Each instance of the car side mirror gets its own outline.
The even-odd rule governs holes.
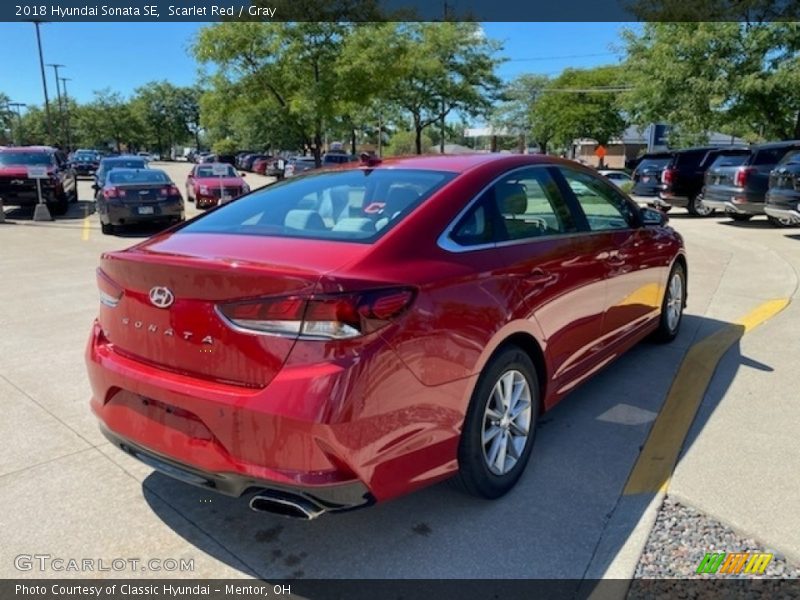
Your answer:
[[[92,187],[93,190],[97,191],[101,189],[99,185],[97,183],[93,183],[91,187]]]
[[[646,207],[641,209],[642,224],[645,226],[660,226],[665,225],[668,221],[667,213],[651,208]]]

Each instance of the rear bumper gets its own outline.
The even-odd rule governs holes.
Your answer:
[[[101,214],[101,220],[112,225],[123,225],[164,221],[175,221],[184,218],[184,207],[182,203],[165,203],[151,203],[146,205],[154,210],[152,214],[140,214],[138,211],[139,205],[113,204],[105,203],[105,209]]]
[[[334,485],[312,487],[299,485],[286,485],[278,484],[273,481],[246,476],[231,472],[211,472],[196,468],[159,454],[113,432],[101,422],[100,427],[102,433],[112,444],[134,458],[164,474],[189,484],[213,490],[228,496],[238,497],[251,490],[265,490],[287,492],[303,496],[326,511],[332,512],[349,510],[369,506],[376,500],[363,484],[359,481]]]
[[[471,377],[432,387],[421,384],[384,340],[377,338],[355,356],[331,358],[321,350],[303,350],[295,361],[291,356],[265,387],[247,387],[166,371],[117,352],[95,323],[87,348],[86,363],[92,390],[91,408],[111,441],[126,452],[176,478],[235,496],[253,488],[296,492],[330,510],[342,510],[389,499],[446,478],[457,469],[457,447],[467,399],[474,383]]]
[[[674,195],[674,194],[667,192],[660,192],[657,198],[653,200],[653,205],[665,207],[679,207],[684,208],[689,205],[689,198],[685,196]]]
[[[793,224],[800,224],[800,212],[796,209],[781,208],[769,205],[766,205],[764,211],[769,216],[780,219],[786,219]]]
[[[39,201],[38,193],[35,188],[32,190],[26,190],[17,192],[7,191],[0,191],[0,197],[5,205],[22,207],[35,206]],[[51,188],[44,188],[42,191],[42,200],[47,203],[56,201],[55,189]]]
[[[703,202],[707,207],[729,213],[748,215],[761,215],[765,212],[763,203],[753,203],[741,198],[736,202],[729,200],[712,199],[705,196]]]

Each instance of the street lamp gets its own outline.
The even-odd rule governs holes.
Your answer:
[[[60,88],[59,81],[59,69],[66,66],[62,64],[57,64],[49,63],[45,66],[51,66],[54,70],[56,86],[59,117],[59,124],[58,131],[59,129],[58,141],[59,143],[63,142],[64,118]]]
[[[67,88],[67,84],[66,82],[72,80],[69,78],[60,78],[63,87],[64,97],[64,113],[66,129],[67,145],[67,151],[71,151],[72,149],[71,129],[70,122],[70,117],[68,99]]]
[[[33,22],[35,26],[37,41],[41,75],[44,94],[46,118],[47,129],[49,141],[52,141],[53,137],[52,125],[49,105],[49,101],[46,80],[40,33],[40,25],[41,21],[35,20]]]

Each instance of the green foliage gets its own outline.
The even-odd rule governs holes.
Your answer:
[[[524,74],[519,76],[506,86],[502,95],[503,100],[492,113],[491,122],[496,129],[504,129],[512,133],[522,134],[528,136],[546,153],[550,141],[555,133],[554,123],[550,113],[536,109],[537,105],[543,96],[543,91],[550,85],[550,80],[546,75]]]
[[[385,153],[389,156],[399,156],[423,153],[427,153],[431,150],[433,143],[431,139],[427,134],[423,133],[420,138],[421,148],[421,152],[418,152],[416,143],[417,139],[414,131],[398,131],[392,137]]]
[[[568,147],[575,138],[591,138],[604,145],[624,131],[626,124],[619,106],[619,92],[604,90],[613,90],[618,88],[622,82],[623,75],[619,67],[611,66],[604,66],[591,69],[567,69],[558,77],[552,80],[549,86],[543,89],[533,108],[532,120],[536,138],[552,139],[555,144],[561,147]]]
[[[224,138],[216,141],[212,146],[212,151],[217,154],[234,154],[240,147],[234,139],[230,138]]]
[[[623,106],[633,121],[641,125],[662,121],[675,125],[673,142],[692,143],[703,141],[707,132],[716,130],[752,141],[799,137],[800,132],[800,29],[793,23],[688,22],[684,23],[647,23],[640,34],[629,30],[623,33],[628,55],[625,67],[626,79],[634,88],[623,98]]]

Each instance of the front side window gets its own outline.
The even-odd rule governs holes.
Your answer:
[[[471,246],[498,242],[523,240],[568,233],[576,230],[575,223],[555,181],[546,168],[530,168],[516,171],[504,177],[486,190],[467,213],[459,220],[450,236],[453,241],[462,246]]]
[[[636,220],[635,210],[629,201],[617,190],[600,179],[589,174],[569,169],[562,168],[561,172],[585,214],[590,231],[599,231],[625,229],[632,227]]]
[[[367,242],[375,241],[397,223],[401,221],[440,187],[455,177],[455,173],[406,169],[359,170],[331,172],[295,178],[271,185],[241,198],[203,216],[181,229],[179,233],[221,233]]]

